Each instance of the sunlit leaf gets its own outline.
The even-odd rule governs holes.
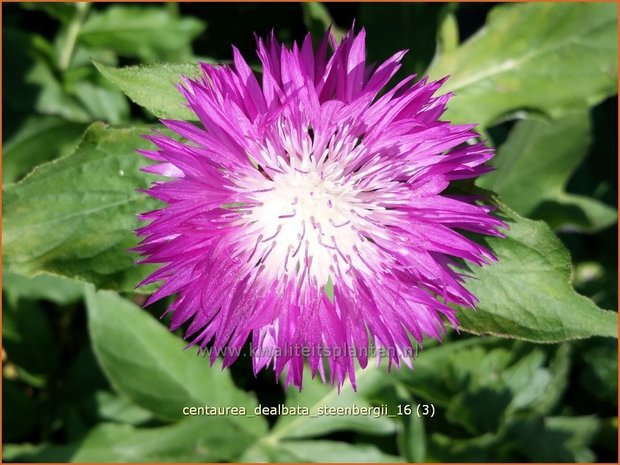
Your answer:
[[[455,93],[445,117],[456,122],[478,123],[485,127],[518,111],[537,113],[557,117],[568,111],[590,106],[617,92],[617,8],[610,3],[522,3],[502,5],[492,10],[485,26],[461,46],[438,57],[428,72],[432,78],[450,77],[441,91]]]
[[[216,421],[227,421],[239,427],[239,435],[259,436],[265,429],[264,418],[254,415],[255,401],[251,395],[236,387],[230,377],[230,373],[209,365],[208,358],[200,357],[190,351],[183,350],[187,344],[172,333],[146,312],[128,301],[109,291],[96,292],[92,289],[87,292],[87,302],[89,330],[97,357],[111,384],[135,403],[165,419],[177,420],[186,416],[182,408],[203,406],[245,408],[248,415],[215,415]]]
[[[460,325],[463,330],[479,334],[488,334],[539,342],[552,342],[596,336],[617,337],[617,313],[601,309],[589,299],[576,293],[570,282],[571,263],[569,253],[560,241],[544,222],[528,220],[511,211],[504,209],[504,214],[509,227],[505,238],[490,238],[485,241],[498,258],[496,263],[481,267],[472,267],[470,273],[474,279],[468,280],[467,286],[479,300],[475,311],[468,310],[459,312]]]
[[[137,243],[132,231],[138,227],[137,213],[155,208],[156,204],[135,189],[148,186],[148,176],[138,170],[146,163],[134,150],[140,147],[146,148],[149,143],[139,136],[148,132],[150,128],[108,129],[102,124],[95,124],[88,129],[80,145],[74,153],[56,161],[39,166],[30,176],[19,183],[6,186],[3,198],[3,262],[5,267],[18,273],[30,276],[45,272],[94,283],[100,287],[132,290],[149,269],[135,265],[136,256],[127,251]]]
[[[115,68],[96,63],[95,65],[102,74],[121,89],[133,102],[145,108],[157,117],[187,120],[193,120],[197,119],[196,115],[188,109],[184,100],[177,87],[181,82],[183,77],[196,78],[200,72],[197,64],[163,64]]]

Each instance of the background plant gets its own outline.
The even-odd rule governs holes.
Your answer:
[[[496,5],[414,4],[145,5],[36,4],[5,5],[3,9],[3,275],[3,458],[9,461],[612,461],[617,457],[617,242],[617,143],[617,12],[614,4],[534,4]],[[480,132],[498,149],[495,172],[479,180],[478,186],[497,192],[499,212],[512,226],[506,240],[487,240],[501,261],[478,271],[468,285],[481,300],[477,313],[461,313],[462,333],[448,335],[448,344],[425,347],[413,372],[406,369],[385,376],[385,367],[361,371],[358,393],[309,382],[302,393],[273,386],[271,372],[253,378],[247,356],[226,371],[208,367],[207,361],[182,351],[185,343],[158,321],[166,303],[141,311],[144,296],[133,289],[146,272],[126,250],[135,244],[136,212],[149,210],[149,200],[134,190],[151,182],[133,149],[149,145],[138,136],[157,124],[156,117],[191,118],[173,85],[181,74],[196,74],[196,60],[227,62],[232,42],[247,56],[253,56],[253,32],[264,35],[273,27],[281,41],[300,40],[308,29],[319,34],[333,21],[336,36],[353,21],[367,28],[370,59],[383,59],[396,50],[410,48],[403,73],[418,72],[436,78],[451,74],[446,89],[456,93],[446,117],[456,122],[480,121]],[[435,404],[435,418],[401,417],[182,417],[181,408],[187,405],[236,405],[251,408],[261,405],[388,405],[393,414],[399,405]]]

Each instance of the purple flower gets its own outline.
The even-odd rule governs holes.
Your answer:
[[[235,47],[234,66],[202,64],[202,78],[185,80],[179,88],[201,125],[163,119],[163,124],[183,138],[182,142],[162,134],[146,136],[158,149],[140,153],[158,163],[144,170],[172,178],[166,182],[156,182],[146,192],[167,206],[140,216],[151,223],[136,232],[145,238],[136,249],[147,257],[140,262],[163,265],[140,285],[162,280],[163,284],[146,304],[176,293],[176,299],[169,309],[173,331],[189,321],[185,337],[210,353],[212,362],[222,353],[225,367],[234,361],[251,334],[254,372],[273,365],[277,377],[286,372],[286,385],[302,386],[304,358],[313,372],[341,386],[348,377],[355,388],[355,359],[364,368],[371,352],[388,357],[390,365],[410,364],[414,349],[424,336],[440,339],[445,331],[445,320],[456,327],[455,311],[448,304],[473,307],[476,301],[453,266],[453,257],[481,265],[494,258],[491,253],[456,230],[495,235],[503,223],[489,214],[491,209],[474,198],[445,194],[451,181],[474,178],[490,170],[482,165],[494,155],[492,149],[471,140],[477,136],[472,125],[455,125],[440,120],[450,95],[434,96],[444,82],[413,81],[412,75],[390,88],[385,87],[400,67],[402,51],[377,66],[365,63],[365,32],[348,33],[338,45],[329,32],[315,52],[310,36],[290,50],[271,38],[257,41],[262,70],[259,80]]]

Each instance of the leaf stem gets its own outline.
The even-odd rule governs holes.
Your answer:
[[[71,22],[68,27],[66,38],[60,53],[58,65],[61,71],[66,71],[70,64],[78,35],[83,24],[91,4],[87,2],[78,2],[76,5],[76,12]]]

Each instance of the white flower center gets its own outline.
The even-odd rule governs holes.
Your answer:
[[[260,180],[253,179],[254,197],[258,205],[248,211],[243,220],[249,227],[255,240],[254,244],[248,244],[248,249],[253,251],[251,265],[265,266],[263,271],[269,279],[279,280],[285,277],[298,276],[300,280],[320,286],[325,286],[332,275],[346,280],[352,266],[361,271],[370,272],[363,254],[372,244],[364,232],[374,226],[367,221],[373,210],[358,197],[360,191],[356,189],[352,179],[345,180],[337,163],[308,167],[309,163],[301,163],[302,167],[286,167],[269,178],[261,176]]]

